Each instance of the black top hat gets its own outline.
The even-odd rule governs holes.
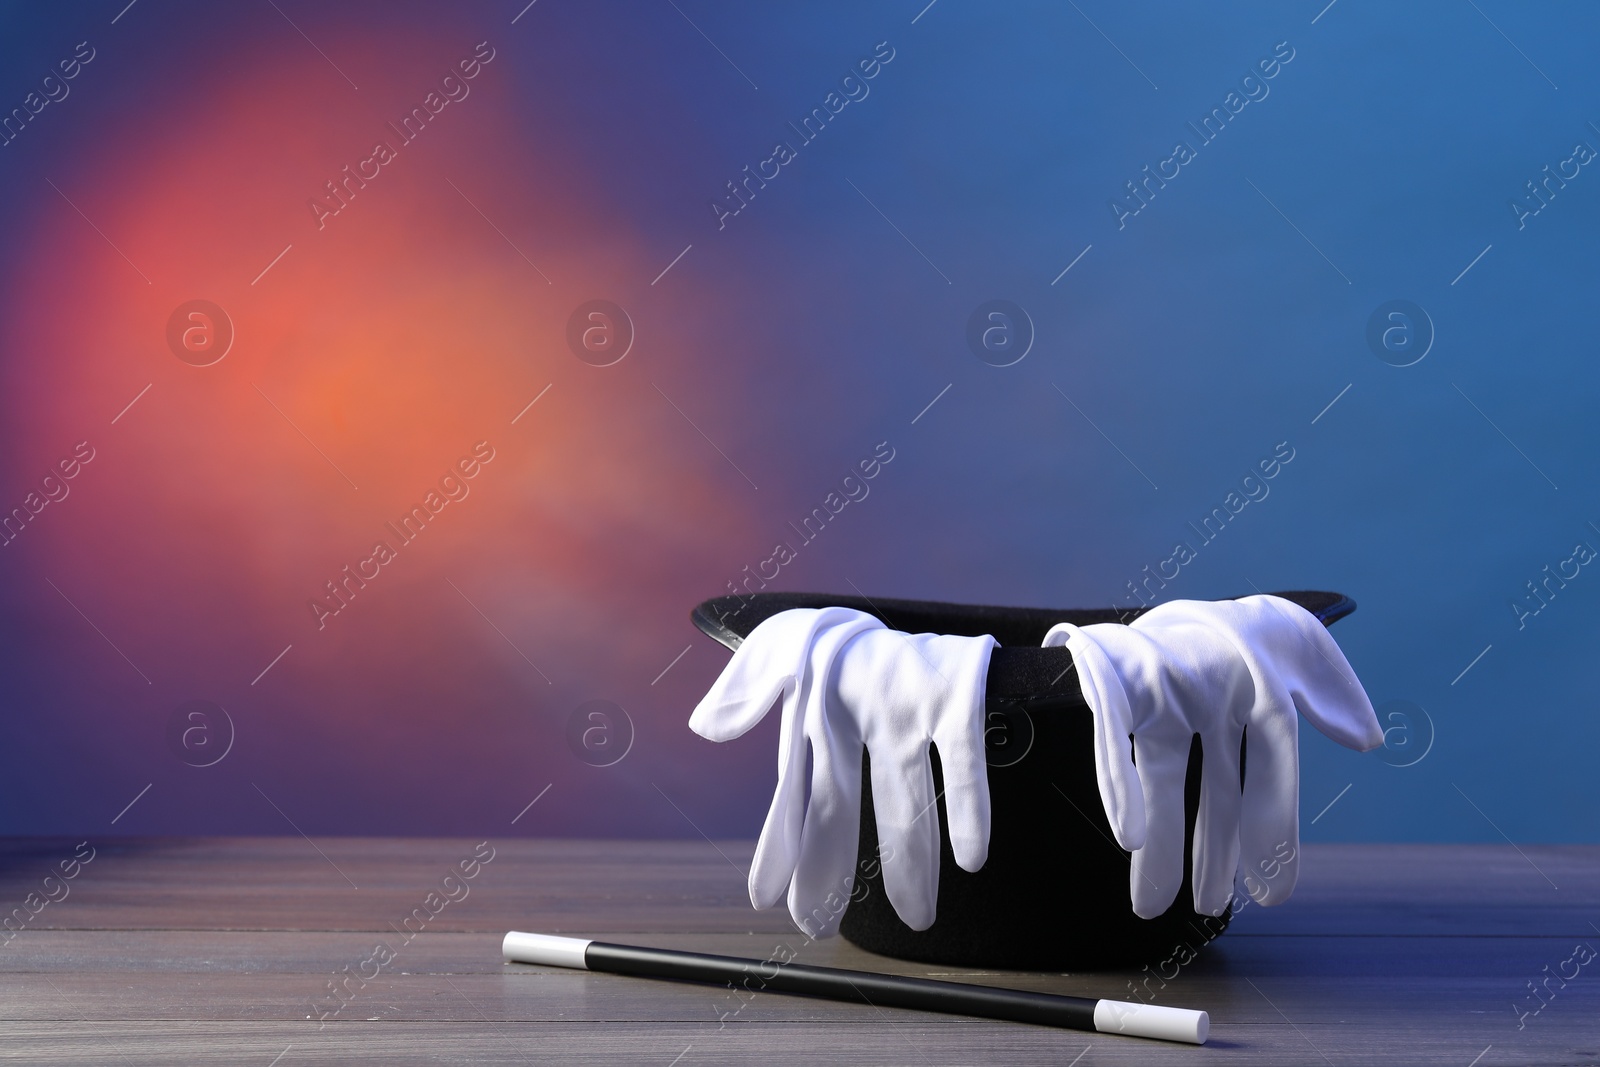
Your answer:
[[[1084,700],[1068,647],[1039,648],[1048,630],[1056,624],[1130,623],[1147,609],[1061,610],[965,605],[928,601],[777,592],[715,598],[698,605],[690,615],[698,628],[732,650],[762,622],[785,609],[842,606],[864,612],[903,632],[995,637],[986,686],[986,749],[992,817],[989,854],[983,869],[969,874],[955,863],[949,843],[937,751],[931,752],[941,828],[941,855],[936,922],[919,932],[902,924],[883,891],[869,764],[864,759],[857,883],[840,928],[846,939],[869,951],[912,960],[960,966],[1052,970],[1111,968],[1187,960],[1227,927],[1231,911],[1215,918],[1194,913],[1188,864],[1174,905],[1150,921],[1133,914],[1128,883],[1132,855],[1117,845],[1101,805],[1094,764],[1092,713]],[[1355,610],[1355,601],[1337,592],[1295,591],[1271,594],[1298,604],[1328,626]],[[1186,855],[1190,854],[1199,797],[1202,746],[1197,735],[1191,748],[1186,784]]]

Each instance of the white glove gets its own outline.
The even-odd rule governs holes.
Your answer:
[[[689,720],[693,731],[718,743],[738,737],[757,724],[781,694],[783,701],[776,792],[757,846],[749,878],[750,900],[757,909],[774,906],[787,886],[790,913],[801,929],[814,938],[834,934],[856,880],[863,744],[871,756],[872,789],[886,894],[901,919],[912,929],[926,929],[935,919],[941,838],[928,747],[938,745],[951,844],[957,864],[970,872],[981,868],[988,855],[990,812],[984,748],[984,688],[994,639],[890,631],[875,617],[844,607],[784,610],[753,629]],[[809,804],[804,773],[808,743],[812,761]]]
[[[1201,793],[1193,847],[1193,902],[1196,913],[1219,915],[1228,904],[1235,882],[1256,902],[1270,906],[1287,900],[1295,885],[1299,847],[1297,709],[1321,732],[1341,745],[1363,751],[1382,745],[1383,735],[1374,711],[1352,668],[1321,622],[1296,603],[1261,594],[1234,601],[1172,601],[1153,608],[1130,624],[1058,625],[1046,635],[1044,646],[1068,645],[1077,666],[1083,694],[1095,717],[1095,758],[1102,803],[1118,843],[1133,853],[1130,887],[1134,913],[1147,919],[1160,915],[1173,903],[1182,881],[1185,828],[1184,791],[1192,736],[1199,733],[1203,750]],[[1242,796],[1239,784],[1241,739],[1249,744]]]

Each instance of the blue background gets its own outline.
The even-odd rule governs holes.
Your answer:
[[[545,725],[510,737],[491,719],[461,726],[479,763],[432,751],[425,735],[404,735],[378,764],[365,761],[367,725],[308,737],[304,721],[241,732],[237,777],[204,779],[163,750],[166,703],[129,726],[83,678],[45,686],[36,631],[66,610],[24,564],[0,558],[7,646],[0,650],[0,700],[11,735],[0,749],[0,833],[288,832],[279,813],[310,833],[464,833],[503,820],[550,781],[552,802],[515,832],[643,836],[754,835],[771,791],[773,727],[716,750],[689,735],[684,720],[727,657],[687,626],[686,611],[754,562],[882,439],[897,458],[780,581],[788,588],[1039,606],[1131,604],[1127,583],[1158,562],[1281,441],[1295,459],[1160,595],[1206,599],[1283,588],[1339,589],[1361,606],[1333,631],[1384,716],[1409,702],[1387,749],[1359,756],[1302,730],[1302,830],[1308,840],[1596,842],[1594,653],[1600,578],[1586,568],[1522,626],[1511,605],[1580,541],[1600,548],[1594,339],[1600,175],[1588,165],[1522,226],[1510,203],[1579,141],[1600,148],[1600,9],[1481,3],[971,4],[560,3],[462,4],[447,11],[279,0],[284,13],[331,55],[380,24],[438,32],[434,52],[394,58],[427,73],[489,36],[516,107],[503,139],[529,139],[660,266],[693,247],[653,288],[629,279],[633,319],[696,354],[654,377],[756,484],[756,493],[690,434],[678,442],[743,525],[726,529],[691,503],[640,528],[601,530],[626,573],[561,646],[562,616],[544,618],[542,663],[572,661]],[[67,100],[0,156],[0,269],[24,277],[32,218],[60,206],[42,174],[116,196],[116,173],[71,173],[80,148],[108,131],[159,122],[228,69],[230,42],[252,38],[302,63],[306,44],[269,8],[143,2],[110,24],[123,2],[0,13],[0,102],[19,102],[44,70],[88,36],[100,53]],[[709,203],[886,39],[895,59],[723,229]],[[569,758],[560,723],[587,696],[629,707],[639,737],[627,760],[603,769]],[[987,365],[966,344],[968,316],[991,298],[1023,306],[1036,332],[1030,352],[1012,367]],[[1368,319],[1391,299],[1420,305],[1435,336],[1420,363],[1393,367],[1367,344]],[[12,392],[0,487],[19,500],[57,442],[28,440],[27,396]],[[1190,130],[1282,41],[1294,56],[1209,145]],[[1197,156],[1120,227],[1110,203],[1182,139]],[[664,418],[648,389],[588,402],[595,424]],[[122,669],[92,634],[63,632],[85,676]],[[12,382],[50,355],[7,330],[0,353]],[[670,284],[694,288],[702,313],[675,321]],[[495,667],[462,703],[503,700]],[[148,780],[157,788],[113,828],[106,820]],[[246,679],[282,642],[249,652],[235,672]],[[694,649],[658,685],[647,681],[686,643]],[[261,805],[249,782],[270,784],[279,814]],[[131,637],[132,615],[99,622]],[[421,639],[400,660],[431,655]]]

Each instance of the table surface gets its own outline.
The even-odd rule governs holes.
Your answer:
[[[1229,931],[1161,988],[1156,1002],[1209,1010],[1212,1040],[1202,1048],[766,993],[742,999],[728,989],[502,963],[500,937],[512,928],[768,959],[777,951],[806,962],[975,981],[1084,996],[1126,997],[1132,973],[1021,974],[950,970],[871,956],[838,939],[808,943],[781,911],[753,912],[743,889],[751,842],[383,839],[228,838],[222,839],[0,840],[0,898],[17,930],[0,947],[0,1058],[57,1063],[232,1063],[287,1067],[306,1062],[699,1064],[768,1062],[948,1064],[1425,1063],[1468,1065],[1596,1063],[1600,1053],[1600,889],[1600,846],[1305,845],[1298,891],[1282,908],[1246,907]],[[443,881],[465,859],[472,879]],[[472,868],[474,850],[493,859]]]

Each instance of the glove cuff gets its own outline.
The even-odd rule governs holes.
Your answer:
[[[1018,707],[1033,712],[1060,709],[1088,709],[1067,647],[1039,648],[1049,629],[1062,622],[1085,626],[1101,623],[1131,623],[1149,608],[1055,609],[998,606],[811,593],[763,592],[746,596],[732,595],[705,600],[691,611],[691,619],[702,632],[733,650],[760,624],[778,613],[795,608],[847,607],[876,617],[891,629],[909,633],[934,633],[977,637],[991,634],[999,644],[991,653],[984,689],[989,713],[1013,714]],[[1355,611],[1355,601],[1340,593],[1324,591],[1289,591],[1270,594],[1300,605],[1327,626]]]

